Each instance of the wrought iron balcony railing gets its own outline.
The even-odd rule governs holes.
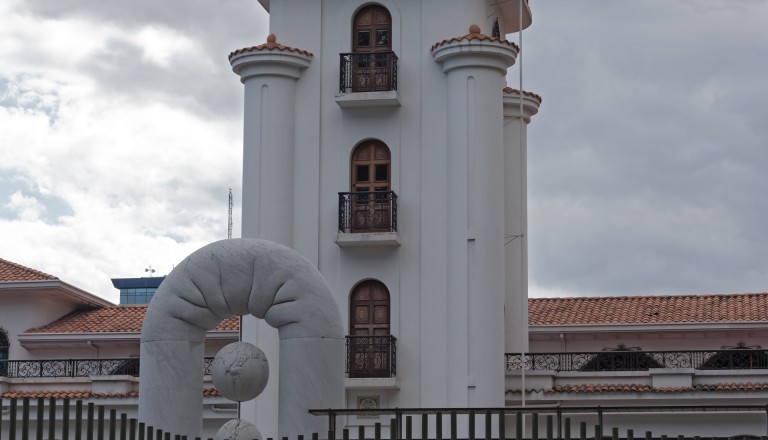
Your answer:
[[[397,232],[397,195],[392,191],[376,191],[374,192],[345,192],[339,193],[339,203],[338,226],[339,232]]]
[[[641,371],[653,368],[691,368],[701,370],[760,369],[768,369],[768,351],[760,349],[721,349],[723,350],[660,351],[614,350],[595,352],[552,353],[526,353],[524,357],[520,354],[508,353],[505,356],[506,371],[535,370],[564,371]]]
[[[366,52],[340,53],[340,93],[355,92],[390,91],[397,90],[397,57],[394,52]]]
[[[346,372],[350,378],[385,378],[394,377],[396,373],[396,337],[389,335],[385,336],[346,336]]]
[[[63,377],[81,377],[122,375],[139,376],[140,368],[140,362],[138,357],[111,359],[77,359],[55,360],[0,360],[0,377],[17,378],[29,378],[44,377],[48,378]],[[204,374],[211,375],[211,365],[213,358],[208,357],[204,359]]]

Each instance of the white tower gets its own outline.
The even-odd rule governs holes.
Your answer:
[[[520,0],[259,0],[270,13],[270,38],[266,44],[232,52],[229,60],[245,86],[243,236],[271,239],[295,248],[317,265],[336,295],[348,334],[346,395],[348,407],[487,407],[504,405],[504,351],[524,349],[527,338],[520,314],[527,297],[525,250],[525,127],[513,106],[515,95],[527,98],[523,111],[526,124],[539,106],[527,96],[504,92],[506,69],[515,62],[519,48],[502,37],[531,24],[527,2]],[[275,435],[277,381],[274,377],[258,402],[243,408],[243,417],[253,419],[266,437]],[[271,363],[278,362],[277,341],[272,328],[247,320],[243,337],[263,348]],[[524,237],[511,247],[505,244],[513,234]],[[371,423],[351,418],[346,423]]]

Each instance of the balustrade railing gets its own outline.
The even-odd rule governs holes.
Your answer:
[[[109,359],[75,359],[41,360],[0,360],[0,377],[19,378],[26,378],[45,377],[49,378],[64,377],[81,377],[122,375],[139,376],[140,368],[140,362],[138,356],[129,358]],[[211,375],[212,358],[206,357],[203,362],[204,374]]]
[[[338,231],[346,233],[363,232],[397,232],[397,195],[392,191],[374,191],[372,192],[343,192],[339,194]]]
[[[524,355],[517,353],[507,353],[505,357],[506,371],[537,370],[562,371],[641,371],[653,368],[691,368],[701,370],[756,369],[768,369],[768,351],[756,349],[725,349],[723,350],[658,351],[616,350],[596,352],[548,353],[528,353]]]
[[[346,373],[353,378],[363,378],[367,377],[382,378],[394,377],[396,373],[396,337],[389,335],[385,336],[346,336]]]
[[[397,63],[398,59],[394,52],[357,52],[353,53],[340,53],[340,93],[355,92],[390,91],[397,90]]]

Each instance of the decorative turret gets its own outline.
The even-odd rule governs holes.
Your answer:
[[[441,41],[432,47],[432,54],[446,75],[448,141],[447,145],[448,191],[447,219],[448,223],[448,318],[451,323],[448,339],[455,342],[448,347],[449,406],[504,406],[504,365],[497,360],[504,347],[504,311],[505,295],[504,231],[505,221],[504,192],[504,166],[502,100],[499,90],[504,86],[506,71],[514,62],[519,50],[515,43],[482,34],[478,25],[472,25],[466,35]]]

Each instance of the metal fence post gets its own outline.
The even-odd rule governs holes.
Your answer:
[[[70,399],[63,399],[62,404],[63,404],[62,413],[62,435],[61,440],[69,440],[70,412]]]

